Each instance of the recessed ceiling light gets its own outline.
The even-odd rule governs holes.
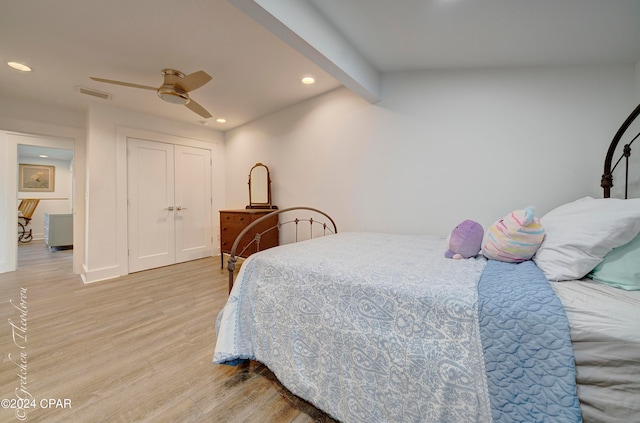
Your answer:
[[[28,66],[21,63],[15,62],[8,62],[7,64],[11,67],[18,70],[26,72],[30,72],[32,69]]]
[[[48,158],[48,155],[42,154],[40,154],[39,157],[42,158]]]
[[[309,76],[306,76],[302,78],[301,82],[306,85],[310,85],[315,83],[315,79],[313,77]]]
[[[226,119],[222,118],[218,118],[217,120],[216,118],[216,122],[221,123],[225,123],[227,122]]]

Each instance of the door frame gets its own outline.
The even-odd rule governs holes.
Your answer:
[[[4,182],[4,186],[0,188],[0,196],[4,197],[4,210],[0,211],[0,223],[4,223],[4,227],[0,229],[0,233],[5,235],[0,241],[5,243],[0,249],[0,273],[16,271],[17,266],[17,238],[15,218],[18,193],[17,177],[18,171],[17,148],[18,144],[47,146],[55,148],[66,148],[74,151],[73,190],[74,202],[73,206],[74,224],[74,247],[72,260],[73,274],[80,274],[82,266],[85,245],[84,240],[85,205],[84,201],[85,183],[85,132],[81,129],[48,124],[18,125],[14,128],[10,125],[0,129],[0,148],[0,162],[3,166],[4,175],[0,179],[0,183]],[[16,137],[22,137],[21,142],[17,141]]]
[[[116,200],[117,220],[117,244],[119,268],[120,275],[129,275],[128,244],[128,192],[127,184],[128,180],[127,169],[127,139],[132,138],[200,148],[210,150],[211,154],[212,168],[211,175],[212,181],[211,185],[212,211],[219,202],[216,196],[214,178],[215,172],[212,165],[217,162],[217,155],[218,143],[210,142],[197,139],[125,127],[117,127],[117,134],[117,196]],[[213,211],[211,217],[212,236],[213,238],[211,256],[215,254],[216,221]]]

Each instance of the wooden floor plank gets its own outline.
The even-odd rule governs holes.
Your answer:
[[[227,297],[227,271],[219,268],[219,256],[136,273],[112,280],[85,285],[78,275],[72,275],[72,249],[55,249],[51,251],[41,242],[34,241],[19,246],[18,271],[0,275],[0,398],[16,398],[14,391],[21,387],[21,368],[15,362],[26,351],[26,377],[24,387],[37,401],[48,398],[71,400],[71,408],[42,408],[27,411],[27,421],[34,422],[275,422],[333,422],[324,413],[287,391],[266,367],[258,363],[235,367],[215,365],[211,363],[215,344],[215,320]],[[20,302],[21,292],[26,294],[26,339],[23,350],[13,340],[10,318],[18,327],[21,320]],[[13,409],[0,409],[0,421],[16,421]]]

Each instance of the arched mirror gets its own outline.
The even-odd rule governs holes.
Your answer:
[[[248,185],[249,185],[249,204],[246,208],[254,208],[273,209],[278,208],[271,204],[271,193],[270,184],[271,182],[269,170],[267,166],[261,163],[258,163],[250,169]]]

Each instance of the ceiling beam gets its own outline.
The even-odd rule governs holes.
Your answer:
[[[298,0],[230,0],[228,1],[317,65],[352,91],[371,103],[377,103],[380,99],[380,73],[336,31],[332,24],[321,15],[313,5],[306,1]]]

